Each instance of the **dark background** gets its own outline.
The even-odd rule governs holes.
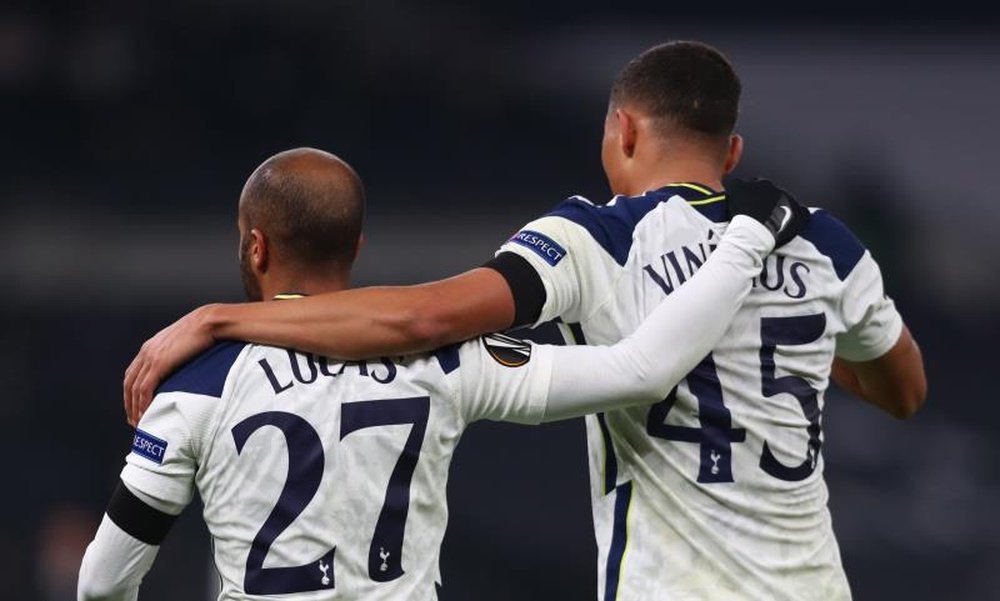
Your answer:
[[[0,600],[72,600],[80,554],[94,531],[131,439],[119,403],[122,372],[143,339],[200,303],[241,299],[236,266],[235,204],[243,181],[257,164],[276,151],[305,144],[333,151],[354,165],[368,185],[370,216],[356,283],[409,283],[452,274],[481,263],[517,227],[572,193],[603,200],[608,194],[599,163],[599,142],[609,82],[628,59],[659,41],[684,38],[708,41],[730,56],[745,82],[740,131],[748,148],[737,174],[770,176],[809,204],[829,208],[853,227],[882,264],[886,282],[924,351],[931,390],[926,408],[911,422],[898,422],[835,390],[827,396],[825,453],[834,522],[856,599],[970,600],[1000,599],[995,581],[1000,562],[1000,485],[995,382],[1000,207],[994,173],[1000,136],[1000,27],[987,11],[954,2],[925,4],[804,3],[802,8],[732,3],[463,2],[279,2],[218,0],[153,3],[86,2],[74,7],[33,2],[0,3],[0,252],[5,259],[0,356],[0,449],[8,474],[0,503]],[[443,551],[444,600],[592,599],[596,585],[582,421],[534,428],[478,423],[465,436],[452,466],[450,524]],[[212,580],[207,537],[196,508],[184,515],[143,587],[144,600],[208,599]]]

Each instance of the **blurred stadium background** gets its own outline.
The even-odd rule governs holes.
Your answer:
[[[1000,441],[993,431],[1000,415],[995,391],[1000,207],[995,175],[1000,135],[1000,27],[987,11],[955,3],[906,4],[810,3],[799,8],[730,3],[575,3],[359,0],[347,2],[182,1],[154,4],[93,1],[71,6],[9,0],[0,5],[0,253],[7,258],[0,353],[0,452],[9,473],[0,500],[0,600],[70,601],[79,558],[98,521],[131,438],[120,407],[121,372],[145,338],[197,304],[241,299],[236,264],[235,202],[245,177],[266,155],[305,144],[336,152],[357,167],[369,187],[370,216],[356,283],[409,283],[452,274],[481,263],[518,226],[570,194],[607,198],[598,156],[607,89],[618,68],[647,46],[667,39],[698,38],[730,55],[745,83],[741,130],[748,149],[738,174],[771,176],[810,204],[829,208],[853,226],[882,264],[888,286],[923,347],[931,390],[926,408],[911,422],[899,423],[834,390],[827,396],[825,455],[835,525],[856,599],[980,601],[1000,598],[995,580],[1000,563]],[[479,423],[468,432],[454,461],[449,492],[452,516],[443,552],[443,600],[591,599],[596,585],[582,422],[574,421],[535,429]],[[212,581],[206,532],[196,508],[179,521],[141,595],[150,601],[209,599]]]

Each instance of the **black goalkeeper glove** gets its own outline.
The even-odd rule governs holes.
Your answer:
[[[741,214],[750,216],[767,227],[775,237],[775,248],[782,246],[800,233],[808,221],[811,212],[785,190],[774,185],[771,181],[764,179],[745,180],[733,179],[727,182],[726,190],[729,219]]]

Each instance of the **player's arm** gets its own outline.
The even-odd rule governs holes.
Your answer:
[[[217,399],[181,392],[172,392],[158,395],[136,430],[120,481],[110,500],[98,531],[87,549],[81,565],[78,582],[78,601],[111,600],[135,600],[141,581],[155,560],[160,545],[169,532],[177,517],[190,502],[193,495],[199,443],[209,422],[207,417],[217,405]]]
[[[494,269],[478,268],[453,277],[429,283],[410,286],[360,288],[278,303],[256,303],[208,306],[204,322],[213,339],[237,339],[278,346],[286,346],[343,359],[358,359],[375,356],[427,351],[483,333],[511,327],[515,318],[513,297],[507,282]]]
[[[901,419],[911,418],[926,400],[927,385],[921,351],[908,328],[904,325],[898,340],[888,352],[872,360],[854,362],[839,358],[834,361],[832,377],[839,385],[858,397]]]
[[[157,509],[148,503],[152,501],[148,496],[143,500],[120,481],[93,540],[89,545],[82,561],[78,581],[77,601],[132,601],[136,599],[141,581],[152,565],[158,552],[160,544],[166,535],[176,516]]]
[[[487,332],[503,330],[521,322],[516,322],[514,295],[507,280],[495,269],[477,268],[457,276],[421,285],[361,288],[278,302],[209,305],[193,311],[146,342],[126,371],[124,386],[125,407],[130,423],[134,424],[148,405],[155,387],[174,369],[218,340],[231,339],[295,348],[325,356],[350,359],[425,351]],[[520,269],[530,278],[529,268],[525,266]]]
[[[836,355],[831,376],[834,381],[851,393],[900,419],[910,418],[922,405],[926,397],[927,385],[921,352],[892,299],[885,292],[881,270],[872,256],[843,224],[827,215],[822,217],[828,228],[828,233],[837,236],[838,244],[847,250],[847,256],[857,256],[856,262],[844,277],[840,305],[840,311],[846,330],[837,336]]]

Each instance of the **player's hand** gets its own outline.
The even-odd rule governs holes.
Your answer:
[[[744,180],[734,179],[726,183],[726,190],[730,219],[736,215],[745,214],[765,225],[775,237],[775,248],[782,246],[799,234],[808,221],[810,214],[807,208],[799,204],[797,200],[785,190],[774,185],[771,181],[764,179]]]
[[[151,402],[155,390],[168,375],[184,363],[210,347],[215,342],[205,320],[205,312],[210,308],[206,306],[192,311],[145,342],[137,355],[126,370],[123,386],[124,406],[128,423],[135,427]]]

